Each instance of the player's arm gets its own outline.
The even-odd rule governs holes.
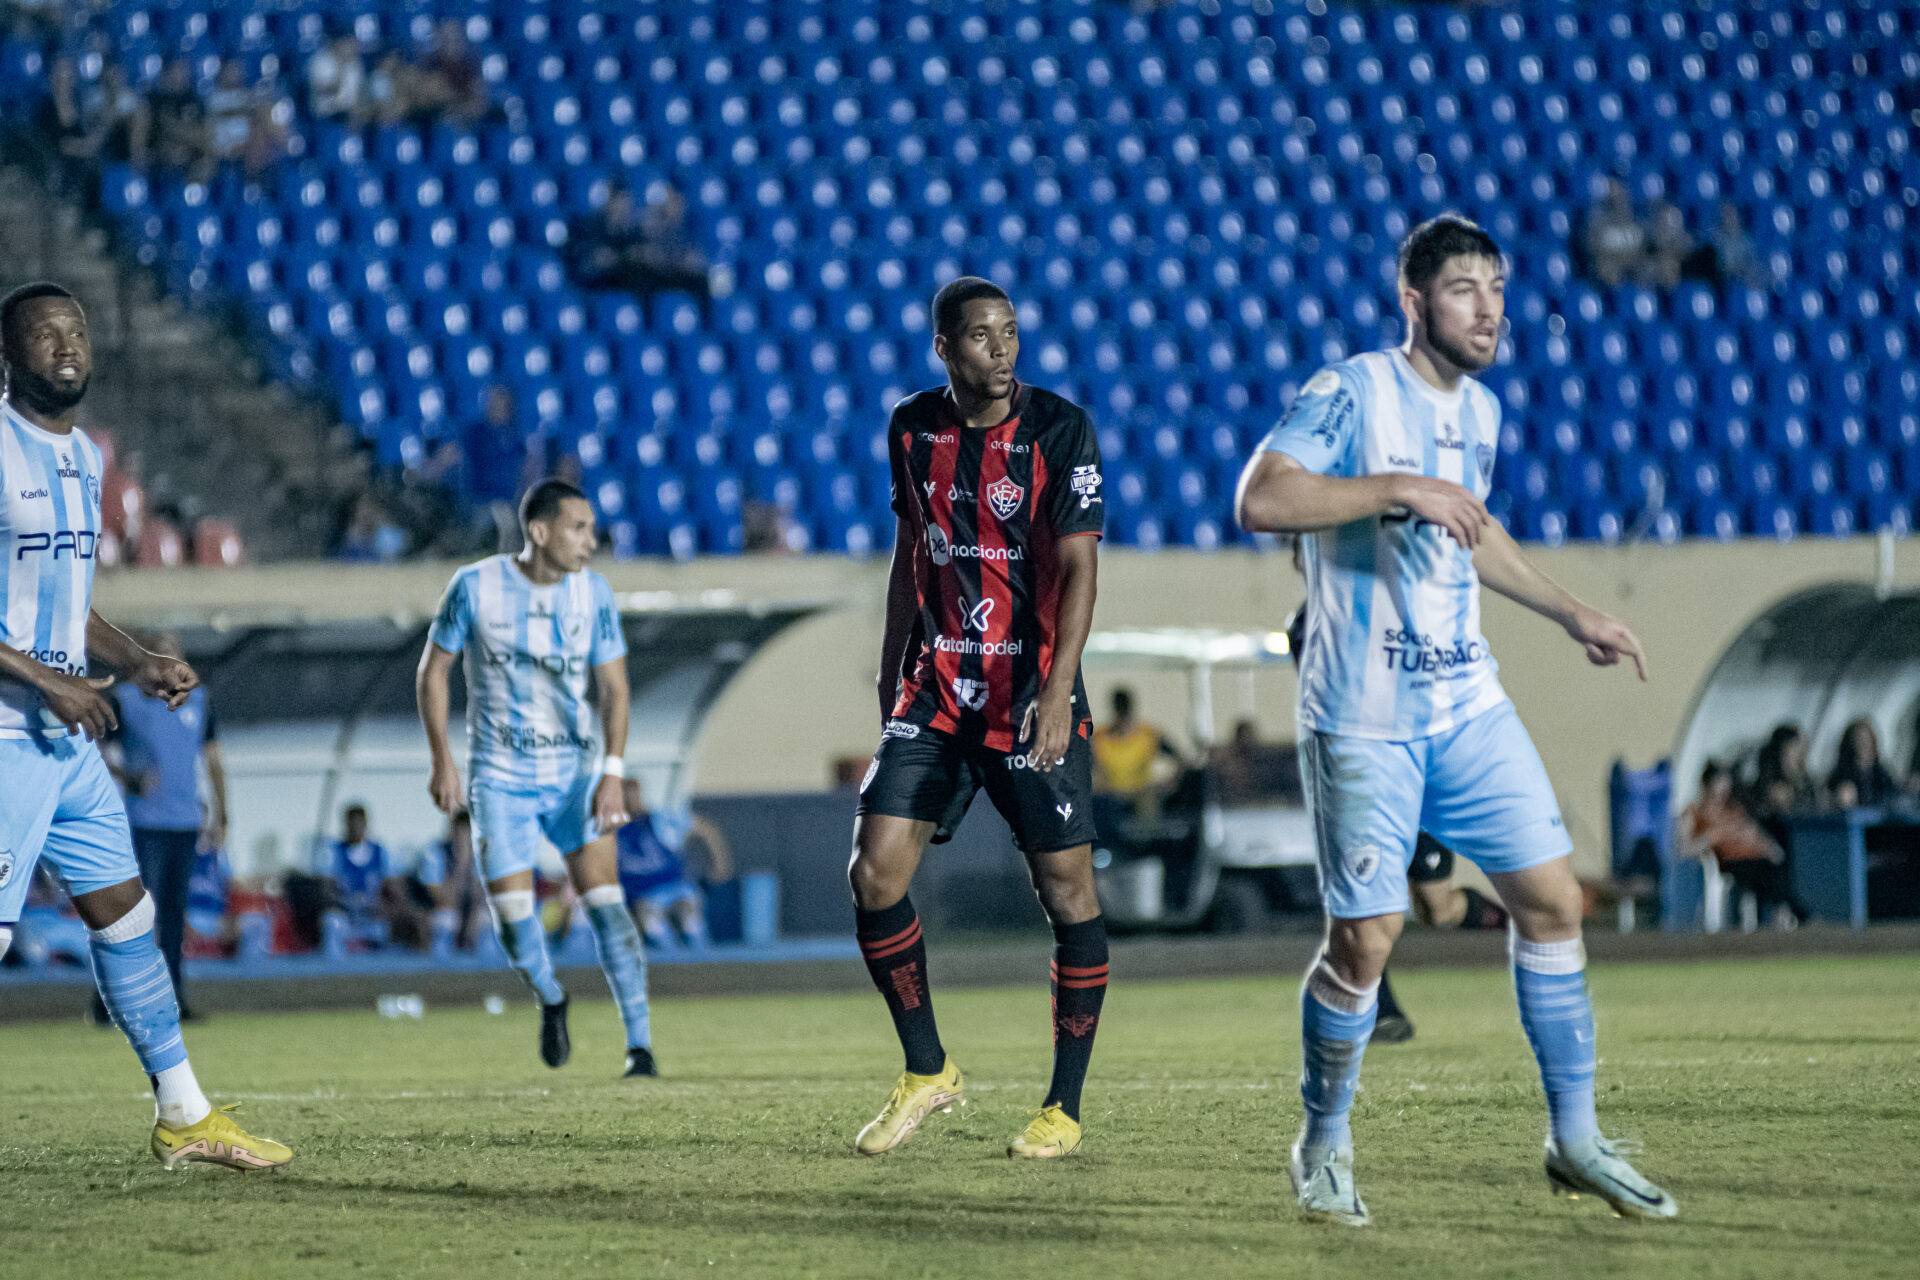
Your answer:
[[[434,804],[441,812],[451,815],[464,808],[460,776],[449,739],[450,701],[450,672],[459,655],[428,641],[416,672],[415,690],[418,710],[428,741],[431,758],[429,792]]]
[[[72,676],[48,666],[9,646],[0,645],[0,679],[25,685],[38,693],[44,709],[72,731],[83,733],[90,740],[100,740],[118,727],[117,708],[105,692],[114,682],[111,677],[92,678]]]
[[[703,878],[710,883],[720,883],[734,879],[735,866],[730,844],[718,826],[702,816],[694,815],[691,822],[691,835],[701,841],[707,852],[705,874]]]
[[[606,762],[624,761],[629,730],[630,692],[624,654],[618,658],[597,664],[592,669],[596,704],[601,720]],[[629,821],[624,796],[624,763],[614,771],[603,772],[594,792],[593,815],[602,832],[612,832]]]
[[[1592,664],[1610,667],[1629,657],[1642,681],[1646,680],[1645,659],[1639,640],[1624,623],[1579,601],[1532,563],[1498,521],[1489,521],[1474,554],[1475,567],[1482,585],[1561,626],[1577,642],[1583,645]]]
[[[892,714],[911,636],[917,601],[912,568],[914,530],[903,515],[897,518],[896,540],[888,580],[877,689],[883,725]]]
[[[1037,702],[1028,708],[1021,730],[1021,741],[1031,741],[1029,760],[1031,766],[1047,773],[1064,761],[1072,736],[1075,712],[1072,702],[1085,643],[1090,633],[1097,594],[1097,566],[1098,538],[1085,533],[1061,539],[1057,549],[1061,580],[1053,662]]]
[[[170,710],[177,710],[192,690],[200,684],[199,677],[186,662],[148,651],[129,636],[108,622],[95,611],[89,611],[86,637],[89,654],[122,673],[137,687],[149,695],[166,701]]]
[[[203,743],[202,754],[207,773],[212,800],[212,805],[208,823],[203,835],[208,848],[224,848],[229,822],[227,783],[222,752],[218,741],[210,737]]]
[[[1318,474],[1287,453],[1268,448],[1255,455],[1240,477],[1235,500],[1236,520],[1249,532],[1284,533],[1315,532],[1404,510],[1445,529],[1461,546],[1476,547],[1491,519],[1480,500],[1463,487],[1443,479],[1400,473],[1382,473],[1348,478]]]

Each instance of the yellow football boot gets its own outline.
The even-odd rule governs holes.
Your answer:
[[[176,1170],[186,1164],[198,1162],[210,1163],[245,1172],[277,1170],[293,1159],[292,1149],[276,1141],[251,1135],[236,1123],[231,1114],[239,1104],[217,1108],[195,1124],[175,1128],[156,1121],[151,1142],[152,1152],[168,1170]]]
[[[858,1133],[854,1144],[857,1154],[876,1157],[908,1141],[931,1112],[951,1113],[963,1100],[963,1079],[956,1065],[948,1058],[939,1074],[925,1075],[903,1072],[878,1116]]]
[[[1021,1133],[1014,1138],[1008,1147],[1008,1156],[1016,1158],[1057,1158],[1072,1154],[1082,1142],[1082,1126],[1058,1105],[1050,1105],[1040,1110]]]

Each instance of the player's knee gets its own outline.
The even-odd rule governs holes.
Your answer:
[[[898,874],[884,864],[883,860],[857,848],[848,867],[848,879],[855,905],[862,910],[881,910],[897,902],[906,893],[907,885]]]
[[[1355,986],[1365,986],[1377,981],[1384,970],[1404,923],[1400,914],[1360,919],[1339,919],[1330,922],[1326,943],[1326,959],[1339,977]]]

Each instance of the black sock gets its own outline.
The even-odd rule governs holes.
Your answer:
[[[1377,996],[1379,1017],[1405,1017],[1404,1013],[1398,1004],[1392,990],[1388,974],[1384,970],[1380,979]]]
[[[1496,929],[1505,928],[1508,922],[1508,914],[1501,905],[1489,899],[1472,887],[1463,887],[1462,891],[1466,904],[1466,909],[1458,927],[1465,929]]]
[[[937,1032],[928,984],[925,946],[919,919],[909,897],[903,897],[896,905],[876,911],[856,910],[856,935],[872,979],[886,1001],[904,1052],[906,1070],[917,1074],[934,1075],[943,1068],[946,1056]]]
[[[1053,1071],[1046,1105],[1060,1105],[1069,1117],[1079,1120],[1080,1099],[1108,981],[1108,939],[1103,917],[1097,916],[1083,923],[1055,926],[1056,945],[1051,970],[1054,1054]]]

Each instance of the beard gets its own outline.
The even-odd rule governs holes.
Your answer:
[[[83,400],[90,385],[90,374],[72,388],[64,388],[31,371],[15,366],[10,371],[8,391],[10,397],[16,398],[37,411],[53,414],[61,414],[77,406]]]
[[[1423,322],[1430,345],[1456,367],[1469,374],[1476,374],[1488,368],[1493,362],[1493,355],[1483,360],[1462,343],[1457,343],[1442,333],[1435,323],[1433,307],[1426,303],[1423,307]],[[1494,350],[1497,356],[1497,342]]]

